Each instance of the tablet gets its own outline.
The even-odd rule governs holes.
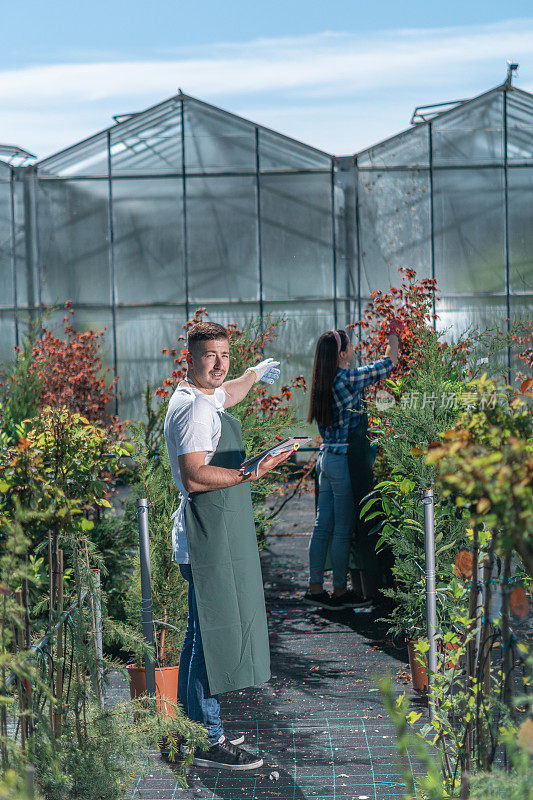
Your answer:
[[[257,475],[259,466],[265,457],[272,455],[277,455],[289,451],[297,451],[301,445],[309,441],[310,437],[289,437],[254,455],[243,461],[240,468],[244,475],[249,475],[255,471]]]

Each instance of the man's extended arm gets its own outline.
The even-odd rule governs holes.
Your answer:
[[[247,371],[237,378],[227,381],[222,384],[222,388],[226,395],[226,399],[223,406],[226,408],[232,407],[244,399],[256,381],[256,374],[252,371]]]
[[[285,452],[276,456],[270,456],[264,459],[259,468],[257,476],[244,476],[239,470],[213,466],[204,463],[207,451],[202,452],[196,452],[179,455],[179,462],[181,478],[185,489],[189,492],[210,491],[227,488],[251,480],[259,479],[283,461],[288,458],[292,451]]]
[[[232,407],[244,399],[254,384],[260,381],[269,384],[273,383],[279,376],[279,362],[275,361],[270,357],[249,368],[238,378],[224,382],[222,387],[226,394],[226,399],[224,403],[225,408]]]

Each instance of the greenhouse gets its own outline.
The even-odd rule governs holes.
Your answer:
[[[137,415],[145,381],[158,382],[169,369],[160,349],[174,344],[184,322],[199,306],[206,307],[212,320],[242,324],[245,320],[283,314],[288,321],[276,355],[291,355],[291,368],[309,376],[314,340],[323,330],[357,320],[371,291],[395,285],[400,265],[414,268],[419,277],[436,277],[439,286],[438,325],[460,331],[468,325],[508,324],[504,320],[530,312],[533,294],[533,231],[530,223],[533,198],[533,96],[506,83],[471,100],[416,110],[411,128],[354,156],[333,156],[181,93],[140,113],[115,117],[115,125],[61,152],[33,164],[17,147],[0,162],[0,220],[1,342],[0,359],[7,360],[21,337],[25,314],[71,299],[77,327],[108,328],[106,359],[120,379],[120,415]]]
[[[113,127],[41,161],[17,146],[0,145],[0,545],[0,800],[217,800],[414,800],[499,800],[530,796],[533,783],[533,391],[532,304],[533,96],[511,86],[512,63],[506,83],[472,99],[415,109],[409,130],[354,155],[333,156],[181,93],[143,112],[117,116]],[[206,313],[226,327],[188,325]],[[307,392],[316,339],[323,331],[312,381]],[[311,424],[303,429],[302,414],[309,398]],[[189,329],[189,359],[179,340]],[[367,366],[352,369],[354,354]]]

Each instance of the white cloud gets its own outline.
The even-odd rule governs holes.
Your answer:
[[[0,139],[15,142],[44,154],[109,124],[111,113],[138,110],[175,93],[180,86],[186,92],[241,112],[269,125],[272,119],[284,120],[283,131],[333,152],[346,152],[370,144],[372,140],[346,136],[342,124],[369,124],[378,139],[405,126],[414,104],[468,96],[504,80],[506,57],[521,62],[523,76],[533,78],[533,18],[483,26],[422,30],[402,30],[361,35],[327,32],[312,36],[257,40],[242,44],[224,43],[180,50],[162,60],[105,61],[37,66],[0,72]],[[375,130],[376,119],[384,123],[381,131]],[[402,119],[398,120],[399,107],[404,103]],[[265,119],[262,107],[270,111]]]

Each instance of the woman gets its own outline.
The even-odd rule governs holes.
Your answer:
[[[325,332],[318,340],[315,355],[311,388],[308,422],[316,421],[323,440],[318,459],[319,489],[317,513],[309,550],[310,568],[310,580],[309,589],[304,596],[304,602],[318,607],[335,610],[362,607],[371,603],[354,592],[346,589],[351,534],[356,518],[348,458],[348,446],[360,422],[361,416],[360,409],[361,393],[364,388],[388,376],[398,362],[398,335],[401,325],[396,319],[389,325],[389,340],[384,356],[373,363],[350,369],[355,351],[344,329]],[[324,568],[331,539],[330,557],[333,573],[333,595],[323,589]]]

